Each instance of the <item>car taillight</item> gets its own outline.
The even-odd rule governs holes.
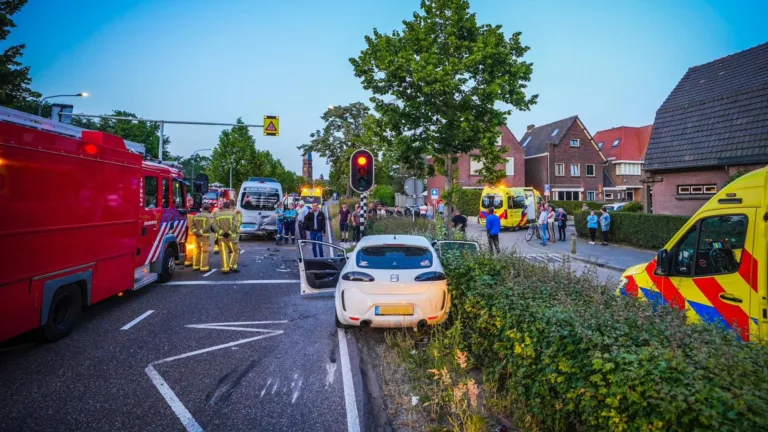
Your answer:
[[[353,271],[354,272],[349,272],[342,275],[341,279],[346,281],[365,282],[372,282],[375,280],[373,276],[369,274],[363,272],[359,272]]]
[[[428,281],[437,281],[446,280],[446,275],[441,272],[426,272],[416,276],[415,281],[419,282]]]

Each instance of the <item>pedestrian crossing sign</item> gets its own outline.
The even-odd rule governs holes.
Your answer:
[[[263,128],[264,132],[264,136],[279,136],[279,116],[272,116],[264,115],[264,123]]]

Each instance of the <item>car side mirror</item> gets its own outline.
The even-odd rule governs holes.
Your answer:
[[[656,274],[661,276],[665,276],[669,274],[670,263],[669,262],[669,252],[665,249],[660,249],[657,254]]]
[[[337,252],[336,257],[340,258],[344,258],[344,254],[342,253],[338,253]]]

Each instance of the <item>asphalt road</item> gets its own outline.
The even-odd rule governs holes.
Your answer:
[[[223,275],[219,270],[207,276],[189,269],[179,270],[170,284],[153,285],[87,308],[79,327],[67,338],[54,344],[37,344],[31,336],[24,336],[0,345],[0,431],[182,431],[189,430],[224,431],[358,431],[367,419],[355,339],[342,332],[343,344],[333,322],[333,294],[300,297],[295,246],[276,247],[266,241],[245,241],[240,274]],[[212,268],[218,267],[219,256],[212,256]]]

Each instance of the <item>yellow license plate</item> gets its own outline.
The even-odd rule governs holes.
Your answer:
[[[375,306],[375,313],[377,316],[384,315],[413,315],[414,311],[413,305],[408,305],[404,306]]]

